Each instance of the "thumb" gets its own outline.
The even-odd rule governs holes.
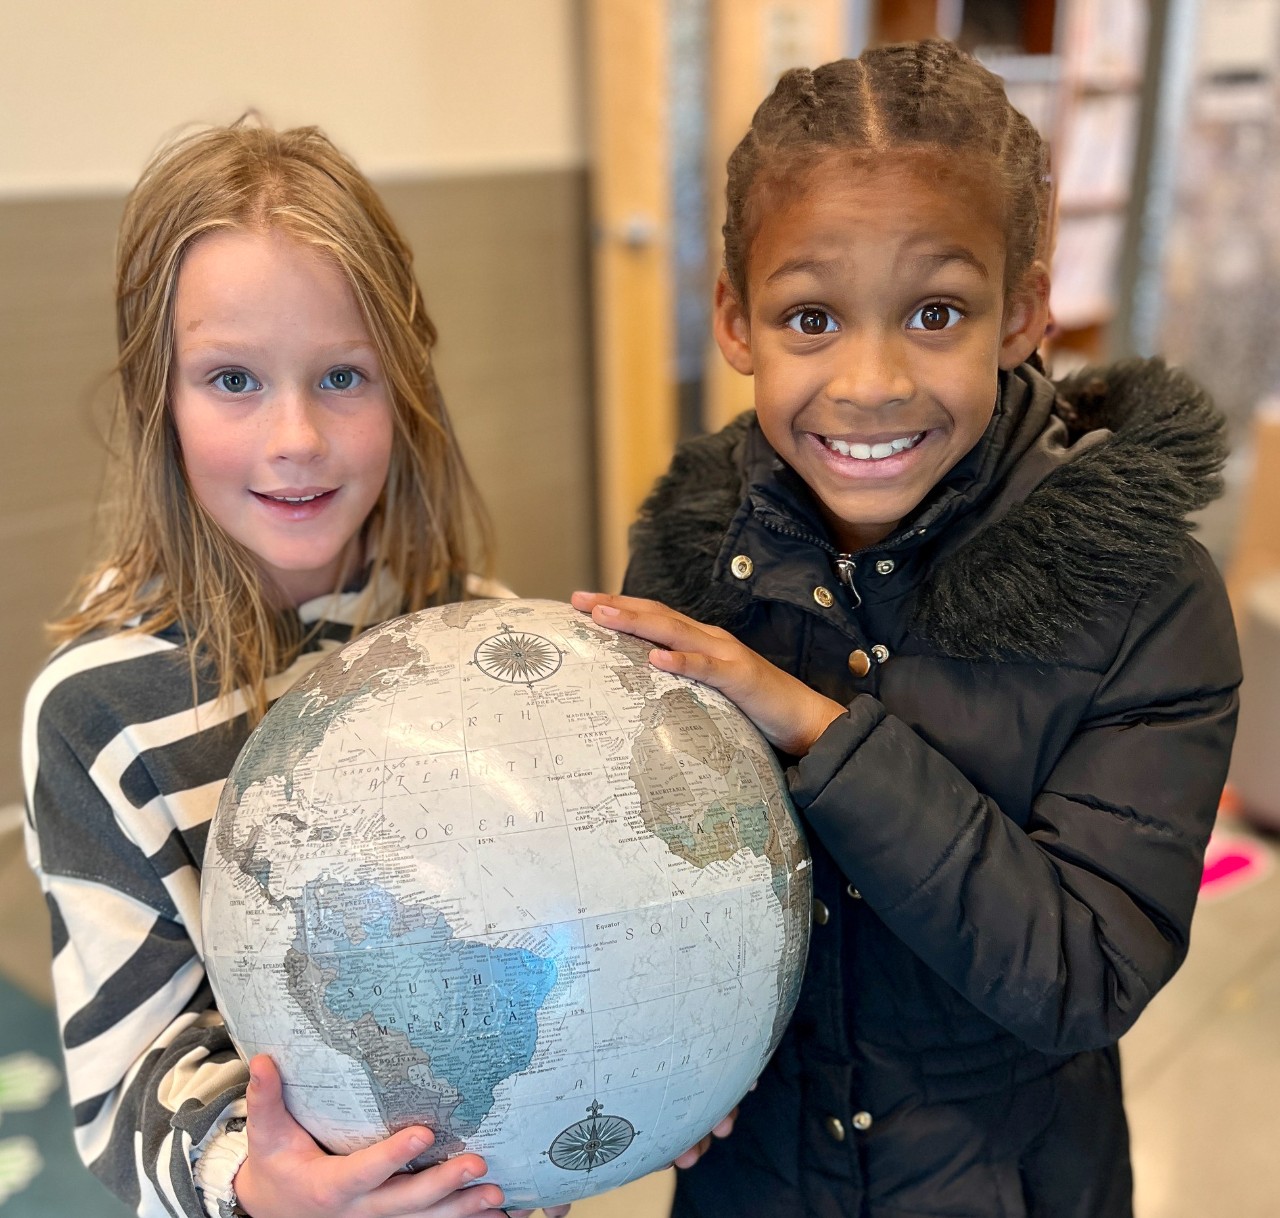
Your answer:
[[[306,1134],[289,1113],[284,1103],[282,1079],[273,1061],[268,1055],[257,1055],[249,1062],[250,1081],[246,1096],[247,1112],[247,1133],[250,1156],[265,1156],[296,1142],[297,1134]]]

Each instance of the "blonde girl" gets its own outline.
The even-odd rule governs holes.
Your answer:
[[[469,595],[485,565],[487,529],[436,383],[430,357],[436,336],[414,276],[411,253],[367,179],[315,128],[277,131],[246,121],[181,138],[154,158],[126,203],[117,257],[118,400],[116,465],[106,552],[52,631],[60,646],[29,692],[23,730],[29,857],[43,884],[54,924],[54,978],[79,1152],[103,1182],[143,1216],[314,1218],[379,1214],[445,1218],[492,1211],[502,1200],[496,1185],[464,1186],[485,1172],[483,1160],[467,1153],[413,1176],[399,1172],[433,1140],[429,1129],[413,1126],[350,1156],[327,1155],[290,1117],[270,1058],[239,1059],[216,1008],[201,961],[197,891],[207,828],[223,782],[248,732],[272,702],[330,649],[385,617]]]

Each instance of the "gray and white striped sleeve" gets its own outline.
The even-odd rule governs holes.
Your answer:
[[[23,764],[28,810],[27,853],[45,892],[53,927],[53,974],[79,1153],[94,1173],[143,1218],[217,1216],[246,1149],[243,1125],[247,1072],[214,1005],[199,950],[199,867],[209,819],[245,731],[230,707],[219,714],[211,701],[193,709],[189,669],[173,643],[152,636],[118,635],[82,641],[56,655],[31,688],[23,721]]]

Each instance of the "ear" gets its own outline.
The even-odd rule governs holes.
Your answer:
[[[744,307],[727,278],[726,273],[722,271],[717,280],[714,293],[713,322],[713,331],[717,344],[725,359],[733,369],[743,375],[749,376],[753,374],[753,363],[751,354],[749,322]]]
[[[1043,263],[1036,262],[1025,273],[1020,284],[1010,295],[1005,307],[999,358],[999,367],[1004,370],[1012,369],[1026,360],[1040,345],[1048,324],[1049,277]]]

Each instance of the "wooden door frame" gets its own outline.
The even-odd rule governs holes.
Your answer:
[[[675,304],[671,263],[670,180],[667,85],[668,61],[666,5],[662,0],[587,0],[586,17],[591,167],[592,258],[597,445],[597,490],[601,587],[612,592],[620,587],[627,556],[627,531],[645,495],[668,462],[676,440],[678,407],[675,374]]]

